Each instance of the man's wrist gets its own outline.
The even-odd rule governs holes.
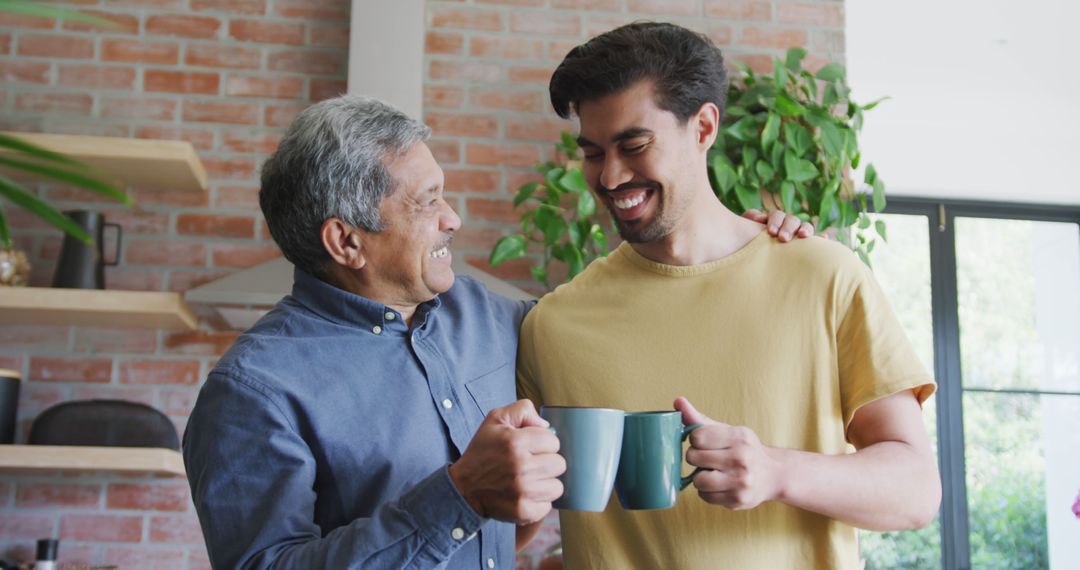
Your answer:
[[[483,518],[488,518],[482,504],[473,492],[467,475],[457,461],[449,465],[448,472],[452,483],[457,491],[473,510],[478,515]]]

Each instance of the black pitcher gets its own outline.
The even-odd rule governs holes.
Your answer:
[[[53,287],[66,288],[105,289],[104,270],[105,265],[115,266],[119,263],[122,232],[122,227],[118,224],[105,222],[102,213],[85,210],[75,210],[64,212],[71,220],[83,228],[93,239],[94,243],[89,245],[69,235],[65,236],[54,276]],[[107,226],[115,227],[117,232],[115,253],[113,261],[107,262],[104,257],[104,231]]]

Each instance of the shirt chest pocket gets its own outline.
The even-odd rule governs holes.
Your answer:
[[[482,415],[486,416],[492,409],[510,404],[515,400],[516,393],[515,380],[515,370],[513,362],[508,362],[471,380],[467,381],[465,385],[467,391]]]

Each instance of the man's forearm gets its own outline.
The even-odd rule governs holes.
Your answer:
[[[881,531],[923,528],[933,519],[940,503],[941,489],[935,460],[932,454],[920,451],[908,443],[897,441],[884,441],[866,447],[853,454],[841,455],[828,455],[785,449],[769,448],[769,454],[782,464],[779,501],[838,520],[859,528]]]

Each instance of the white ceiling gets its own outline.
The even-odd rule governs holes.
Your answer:
[[[892,194],[1071,204],[1080,204],[1080,178],[1074,174],[1080,163],[1080,74],[1074,29],[1080,22],[1080,3],[1069,0],[908,0],[901,2],[846,0],[846,52],[853,97],[862,104],[886,95],[893,97],[867,114],[862,139],[864,158],[874,163]]]

